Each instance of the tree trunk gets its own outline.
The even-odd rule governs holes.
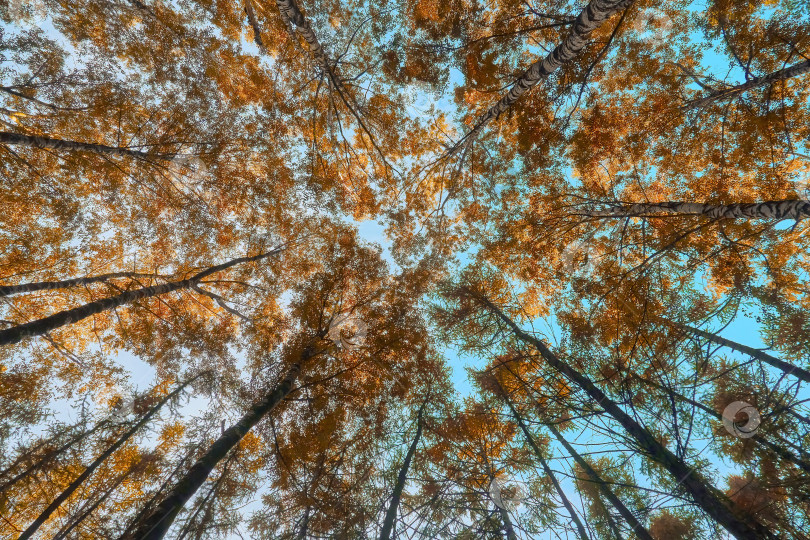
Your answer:
[[[598,488],[602,494],[619,513],[631,528],[633,533],[641,538],[650,539],[652,538],[648,530],[637,520],[635,516],[624,504],[608,485],[591,466],[568,442],[551,423],[544,424],[577,463],[587,474],[591,482],[596,483]]]
[[[106,155],[135,157],[141,159],[151,159],[172,160],[175,154],[163,154],[151,153],[119,147],[113,147],[101,144],[85,143],[40,136],[33,136],[8,132],[0,132],[0,143],[45,149],[82,151]]]
[[[389,540],[392,532],[400,500],[407,478],[407,474],[414,454],[417,448],[421,435],[423,426],[422,419],[423,412],[427,402],[424,402],[418,411],[417,420],[417,427],[415,436],[408,450],[404,461],[399,471],[396,483],[393,490],[391,502],[385,516],[380,535],[380,540]]]
[[[810,60],[809,59],[789,67],[781,69],[761,77],[756,77],[744,83],[731,87],[715,91],[704,97],[690,102],[683,106],[682,110],[687,111],[703,107],[715,101],[729,98],[740,94],[750,89],[771,84],[777,81],[789,79],[800,75],[810,71]]]
[[[231,462],[236,456],[238,452],[232,452],[223,466],[223,470],[219,477],[200,503],[197,508],[187,521],[176,540],[183,540],[192,530],[198,515],[205,509],[206,511],[201,522],[199,527],[204,528],[206,521],[206,516],[210,515],[209,501],[213,500],[217,494],[222,483],[227,478],[228,468]],[[200,538],[199,529],[197,532],[197,538]]]
[[[53,513],[64,501],[68,499],[83,482],[109,457],[124,444],[160,410],[164,404],[177,395],[187,386],[200,377],[203,374],[199,374],[182,384],[176,389],[161,400],[154,406],[133,426],[111,446],[89,465],[82,474],[78,477],[50,503],[50,504],[20,536],[17,540],[25,540],[32,537],[37,530]]]
[[[290,23],[296,27],[309,46],[314,57],[331,78],[333,77],[332,68],[324,49],[320,43],[318,38],[312,29],[310,23],[300,10],[295,0],[277,0],[277,5],[283,19],[290,25]]]
[[[151,511],[155,503],[172,483],[172,481],[175,477],[185,466],[191,459],[192,453],[189,452],[184,455],[164,481],[163,481],[158,489],[144,506],[140,508],[134,519],[130,520],[129,524],[122,534],[121,538],[131,538],[133,528],[137,527],[143,517]]]
[[[285,376],[278,385],[265,395],[263,399],[252,406],[249,410],[237,423],[226,430],[221,435],[174,486],[154,510],[139,523],[132,537],[136,540],[158,540],[163,538],[184,505],[202,485],[216,466],[242,439],[250,430],[255,425],[275,407],[292,391],[294,383],[299,374],[301,365],[316,354],[311,348],[306,348],[298,363],[292,365]]]
[[[800,367],[785,361],[779,359],[764,352],[722,337],[716,334],[712,333],[690,326],[665,319],[656,317],[655,320],[659,320],[680,329],[706,339],[714,343],[748,355],[782,371],[787,375],[792,375],[805,382],[810,382],[810,372]]]
[[[636,203],[619,203],[605,210],[578,211],[577,215],[595,218],[662,217],[667,215],[684,216],[692,215],[703,216],[715,219],[766,219],[770,220],[793,219],[798,221],[810,215],[810,202],[803,200],[779,200],[757,203],[738,203],[725,205],[684,202]]]
[[[256,18],[251,1],[252,0],[245,0],[245,11],[250,25],[251,25],[254,35],[254,41],[262,53],[266,53],[266,49],[261,37],[261,28]]]
[[[507,540],[518,540],[512,523],[508,513],[504,507],[498,506],[498,509],[501,516],[503,522]]]
[[[112,493],[129,475],[132,471],[130,470],[119,476],[119,478],[106,490],[104,492],[99,499],[90,505],[87,509],[83,511],[65,528],[57,533],[52,540],[62,540],[68,537],[71,531],[80,524],[99,506],[109,497]]]
[[[580,519],[569,500],[562,489],[553,472],[542,455],[542,453],[520,415],[517,411],[503,388],[498,384],[504,400],[508,406],[512,414],[525,437],[527,442],[540,462],[545,474],[550,478],[554,487],[561,499],[564,506],[570,515],[575,525],[581,540],[589,540],[587,533]],[[652,540],[652,538],[641,534],[639,537],[645,540]]]
[[[384,158],[385,154],[378,145],[372,132],[363,119],[356,102],[345,86],[334,64],[328,57],[324,49],[306,17],[302,13],[295,0],[275,0],[282,18],[285,22],[294,38],[296,27],[307,43],[313,56],[328,78],[343,104],[347,107],[352,115],[369,138],[374,149]]]
[[[588,42],[590,34],[612,15],[630,5],[633,0],[592,0],[578,16],[571,31],[565,40],[542,60],[535,61],[520,77],[506,95],[479,117],[470,132],[449,151],[447,155],[452,155],[475,139],[480,132],[491,120],[496,118],[510,107],[525,93],[536,85],[541,79],[545,79],[566,62],[573,60],[582,50]]]
[[[678,483],[683,486],[698,506],[736,537],[740,539],[757,539],[761,538],[778,539],[765,526],[735,509],[724,495],[711,485],[696,471],[687,465],[658,441],[651,433],[625,412],[587,377],[556,357],[543,342],[525,332],[485,297],[476,294],[479,301],[511,330],[518,339],[533,346],[542,356],[548,364],[573,382],[620,424],[650,458],[668,470]]]
[[[58,281],[50,281],[29,283],[16,285],[0,286],[0,297],[24,293],[68,288],[102,282],[116,278],[154,278],[154,274],[131,272],[115,272],[88,277],[76,278]]]
[[[279,252],[282,248],[278,248],[269,252],[254,256],[238,258],[202,271],[189,278],[183,280],[127,291],[116,296],[99,300],[37,320],[22,324],[0,331],[0,345],[14,344],[28,337],[45,334],[50,331],[111,309],[116,308],[143,298],[148,298],[187,288],[192,288],[204,278],[215,273],[246,262],[257,261]]]

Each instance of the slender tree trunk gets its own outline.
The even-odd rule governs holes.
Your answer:
[[[554,487],[561,499],[563,504],[575,525],[581,540],[589,540],[587,533],[573,506],[565,494],[538,446],[520,414],[518,413],[506,392],[498,383],[503,398],[524,435],[527,442],[540,462],[545,474],[551,480]],[[640,534],[639,537],[645,540],[654,540],[648,535]]]
[[[504,527],[506,534],[507,540],[517,540],[517,536],[514,529],[511,519],[508,513],[504,507],[498,506],[499,512],[503,521]]]
[[[780,370],[788,375],[792,375],[806,382],[810,382],[810,371],[775,357],[759,350],[739,343],[710,332],[665,318],[652,315],[651,320],[670,326],[685,332],[693,334],[708,340],[718,345],[727,347],[750,356]],[[618,301],[633,314],[640,318],[641,314],[636,307],[618,297]]]
[[[179,462],[146,504],[139,510],[134,519],[132,519],[125,530],[122,534],[121,538],[131,538],[133,529],[138,526],[142,518],[150,512],[157,501],[172,483],[172,481],[191,459],[192,453],[187,453]]]
[[[210,515],[210,509],[207,508],[209,501],[215,497],[222,483],[227,476],[229,466],[231,462],[237,454],[236,452],[231,452],[223,467],[222,473],[200,503],[194,513],[188,519],[176,540],[182,540],[190,533],[199,514],[206,508],[206,512],[200,526],[204,526],[207,516]]]
[[[0,132],[0,143],[11,145],[17,145],[35,148],[61,150],[83,151],[107,155],[136,157],[142,159],[151,159],[172,160],[175,154],[164,154],[150,153],[126,148],[109,146],[100,144],[88,143],[38,136],[33,136],[8,132]]]
[[[712,333],[690,326],[665,319],[656,317],[655,320],[660,320],[675,327],[706,339],[714,343],[748,355],[782,371],[788,375],[792,375],[805,382],[810,382],[810,372],[800,367],[777,358],[764,352],[722,337],[716,334]]]
[[[263,399],[252,406],[249,410],[237,423],[226,430],[221,435],[174,486],[153,511],[140,522],[132,536],[133,540],[158,540],[163,538],[184,505],[202,485],[216,466],[242,439],[251,429],[256,424],[279,404],[293,389],[293,385],[299,374],[301,365],[316,354],[310,347],[303,352],[299,362],[291,366],[283,379]]]
[[[308,20],[303,14],[297,4],[296,0],[278,0],[276,2],[282,17],[288,25],[292,24],[301,34],[309,46],[313,55],[318,62],[327,72],[331,73],[331,65],[321,44],[317,36],[312,29]]]
[[[79,487],[101,464],[123,445],[136,433],[171,399],[178,395],[183,389],[202,375],[198,374],[182,384],[176,389],[161,400],[154,406],[133,426],[111,446],[89,465],[82,474],[78,477],[50,503],[50,504],[20,536],[17,540],[24,540],[30,538],[64,501],[68,499]]]
[[[313,56],[328,78],[343,104],[347,107],[362,129],[368,136],[375,150],[384,158],[385,154],[378,145],[372,132],[363,119],[358,106],[351,94],[347,89],[334,63],[330,60],[308,20],[303,14],[297,4],[296,0],[276,0],[281,17],[285,21],[294,39],[296,28],[307,43]]]
[[[696,471],[671,452],[633,418],[625,412],[587,377],[556,357],[544,343],[523,330],[485,297],[478,295],[474,295],[486,308],[512,330],[518,339],[533,346],[542,356],[549,365],[572,381],[621,425],[650,458],[668,470],[678,483],[684,487],[698,506],[736,537],[740,539],[777,538],[765,526],[748,516],[744,515],[726,502],[727,498],[712,486]]]
[[[254,37],[254,41],[260,50],[264,53],[266,49],[261,37],[261,28],[256,18],[253,8],[251,0],[245,0],[245,10],[249,23],[253,29]]]
[[[71,531],[84,521],[97,507],[101,505],[126,478],[132,472],[130,470],[120,476],[99,498],[85,510],[65,528],[54,536],[52,540],[62,540],[68,537]]]
[[[588,42],[590,34],[612,15],[628,7],[634,0],[592,0],[578,16],[567,38],[543,59],[535,62],[521,75],[506,95],[479,117],[472,129],[463,139],[447,153],[451,155],[476,138],[482,129],[491,121],[507,110],[525,93],[532,88],[541,80],[546,78],[564,64],[576,58]]]
[[[581,456],[559,432],[552,423],[546,423],[545,426],[555,437],[562,445],[575,461],[585,472],[591,482],[595,483],[602,494],[619,513],[631,528],[633,532],[641,538],[651,538],[649,531],[637,520],[634,514],[630,511],[590,464]]]
[[[155,278],[154,274],[131,272],[116,272],[87,277],[75,278],[58,281],[49,281],[29,283],[16,285],[0,286],[0,297],[24,293],[68,288],[102,282],[116,278]]]
[[[396,483],[393,490],[391,502],[385,516],[380,535],[380,540],[389,540],[392,532],[398,509],[401,496],[407,480],[408,471],[414,454],[417,448],[421,435],[423,426],[422,417],[427,402],[424,402],[418,411],[417,420],[417,427],[415,436],[408,450],[404,461],[399,471]]]
[[[40,335],[61,327],[144,298],[148,298],[183,289],[192,288],[206,277],[242,263],[260,260],[279,252],[282,248],[278,248],[269,252],[254,256],[238,258],[202,271],[187,279],[172,282],[128,291],[115,296],[95,301],[76,308],[66,310],[44,318],[19,325],[0,331],[0,345],[14,344],[28,337]]]
[[[300,529],[298,537],[299,540],[307,540],[308,527],[310,519],[310,507],[311,506],[307,505]]]
[[[660,217],[667,215],[684,216],[692,215],[699,216],[704,216],[715,219],[766,219],[770,220],[793,219],[798,221],[810,215],[810,201],[800,200],[777,200],[758,203],[738,203],[725,205],[684,202],[636,203],[620,203],[603,210],[592,210],[578,211],[577,215],[598,218]]]
[[[703,107],[715,101],[729,98],[740,94],[748,90],[762,86],[768,85],[774,82],[789,79],[800,75],[810,71],[810,60],[806,60],[792,66],[781,69],[761,77],[756,77],[744,83],[731,87],[715,91],[704,97],[687,103],[682,109],[686,111]]]

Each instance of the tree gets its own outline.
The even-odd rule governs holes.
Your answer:
[[[808,231],[810,156],[810,17],[804,3],[791,0],[630,1],[310,0],[11,0],[0,4],[0,470],[0,536],[220,538],[224,536],[465,539],[551,536],[589,538],[805,537],[810,525],[807,474],[810,461]],[[151,414],[179,373],[204,373],[188,404],[173,399]],[[158,388],[128,404],[127,395],[146,384]]]

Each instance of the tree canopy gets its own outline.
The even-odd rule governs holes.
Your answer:
[[[627,539],[662,540],[810,538],[810,287],[810,87],[810,3],[793,0],[576,0],[3,0],[0,4],[0,538],[104,539]]]

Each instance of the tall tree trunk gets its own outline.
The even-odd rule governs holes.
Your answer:
[[[703,216],[715,219],[764,219],[773,220],[790,219],[799,220],[810,216],[810,201],[800,200],[778,200],[756,203],[738,203],[725,205],[684,202],[636,203],[618,203],[605,210],[590,210],[578,211],[577,215],[595,218],[663,217],[667,215],[686,216],[690,215]]]
[[[635,516],[624,504],[597,472],[570,444],[553,425],[552,423],[546,423],[545,426],[555,437],[562,445],[580,467],[584,470],[588,477],[589,481],[595,483],[602,494],[619,513],[631,528],[634,533],[641,538],[651,538],[649,531],[637,520]]]
[[[510,107],[525,93],[536,85],[540,80],[545,79],[565,63],[574,59],[582,50],[588,42],[590,34],[612,15],[629,6],[634,0],[592,0],[578,16],[568,37],[542,60],[535,61],[518,79],[506,95],[479,117],[470,132],[449,151],[447,155],[452,155],[475,139],[483,128],[492,120],[496,118]]]
[[[810,60],[804,61],[760,77],[756,77],[744,83],[734,86],[715,91],[704,97],[690,102],[683,106],[682,110],[688,111],[697,108],[703,107],[715,101],[729,98],[740,94],[748,90],[762,86],[768,85],[774,82],[789,79],[800,75],[810,71]]]
[[[396,483],[393,490],[391,501],[386,513],[380,535],[380,540],[389,540],[392,532],[398,509],[401,496],[406,483],[408,471],[414,454],[417,448],[421,435],[423,426],[422,417],[427,401],[425,401],[419,409],[417,417],[417,427],[415,436],[407,452],[403,463],[399,471]]]
[[[17,540],[25,540],[32,537],[38,529],[64,501],[68,499],[89,476],[136,433],[171,399],[178,395],[186,387],[203,374],[198,374],[182,384],[176,389],[161,400],[146,413],[143,417],[85,469],[66,489],[62,491],[20,536]]]
[[[254,36],[254,41],[261,52],[265,53],[267,52],[261,36],[261,28],[256,18],[253,8],[251,0],[245,0],[245,10],[249,23],[252,28]]]
[[[231,452],[223,467],[222,473],[219,476],[214,484],[200,503],[194,513],[190,516],[175,540],[183,540],[192,530],[198,515],[205,509],[206,511],[200,524],[204,528],[206,521],[206,516],[210,516],[210,507],[208,507],[209,501],[214,500],[223,482],[227,478],[228,468],[232,460],[237,456],[237,452]],[[200,537],[198,532],[197,538]]]
[[[575,525],[578,533],[581,540],[588,540],[588,535],[573,506],[566,496],[556,477],[543,456],[537,443],[520,415],[500,382],[495,379],[500,394],[500,398],[505,402],[523,435],[543,468],[543,472],[551,479],[551,482]]]
[[[668,470],[678,483],[682,485],[691,496],[694,502],[716,521],[739,539],[777,538],[765,526],[735,509],[725,496],[708,483],[697,471],[690,467],[658,441],[651,433],[625,412],[587,377],[556,357],[544,343],[523,330],[485,297],[471,292],[485,307],[508,327],[518,339],[533,346],[550,366],[572,381],[619,423],[650,458]]]
[[[499,383],[502,399],[505,401],[517,423],[524,435],[527,442],[540,462],[546,476],[551,480],[554,487],[561,499],[563,504],[575,525],[581,540],[589,540],[587,533],[573,506],[565,494],[547,462],[544,458],[540,449],[535,441],[533,436],[524,422],[522,417],[515,408],[511,400]],[[648,535],[640,534],[639,537],[645,540],[654,540]]]
[[[63,540],[67,538],[71,531],[84,521],[97,507],[101,505],[124,480],[132,473],[132,468],[130,470],[119,476],[117,480],[106,490],[102,494],[97,500],[84,510],[66,527],[61,530],[54,536],[52,540]]]
[[[0,345],[14,344],[28,337],[41,335],[60,327],[71,324],[96,314],[119,307],[140,299],[153,297],[174,291],[193,287],[206,277],[242,263],[260,260],[280,252],[282,248],[278,248],[269,252],[254,256],[238,258],[202,271],[187,279],[172,282],[128,291],[115,296],[95,301],[76,308],[66,310],[44,318],[19,325],[0,331]]]
[[[659,320],[680,329],[706,339],[714,343],[748,355],[782,371],[788,375],[792,375],[805,382],[810,382],[810,372],[800,367],[775,357],[764,352],[717,335],[691,326],[656,317],[655,320]]]
[[[116,278],[154,278],[155,274],[131,272],[115,272],[95,276],[67,279],[68,280],[36,282],[16,285],[0,286],[0,297],[24,293],[68,288],[102,282]]]
[[[334,63],[330,60],[308,20],[303,14],[297,4],[296,0],[276,0],[280,15],[287,25],[294,39],[296,27],[308,45],[313,56],[328,78],[343,104],[347,107],[352,115],[369,138],[375,150],[385,159],[385,154],[378,145],[372,132],[363,119],[358,106],[351,94],[345,86],[341,77]]]
[[[309,346],[303,352],[299,361],[291,366],[282,380],[261,400],[252,406],[249,410],[236,424],[225,430],[222,434],[196,462],[183,477],[178,480],[170,491],[150,514],[141,520],[131,538],[137,540],[158,540],[163,538],[184,505],[202,485],[216,466],[242,439],[251,429],[256,424],[279,404],[293,389],[293,385],[299,374],[302,365],[316,354]]]
[[[169,487],[176,476],[186,465],[191,459],[193,454],[188,451],[176,465],[170,474],[164,480],[156,492],[152,496],[148,502],[141,508],[133,519],[129,523],[127,527],[120,537],[124,538],[131,538],[133,529],[138,526],[143,517],[151,511],[163,494]]]
[[[518,540],[510,517],[506,509],[501,506],[498,506],[498,509],[501,516],[503,522],[507,540]]]
[[[293,25],[300,33],[309,46],[312,53],[319,64],[331,78],[334,77],[333,69],[324,49],[312,28],[308,20],[303,14],[297,4],[296,0],[277,0],[276,2],[283,20],[287,22],[288,26]]]
[[[164,154],[152,153],[135,150],[129,148],[115,147],[100,144],[86,143],[40,136],[34,136],[8,132],[0,132],[0,143],[45,149],[82,151],[107,155],[135,157],[141,159],[151,159],[172,160],[175,154]]]

